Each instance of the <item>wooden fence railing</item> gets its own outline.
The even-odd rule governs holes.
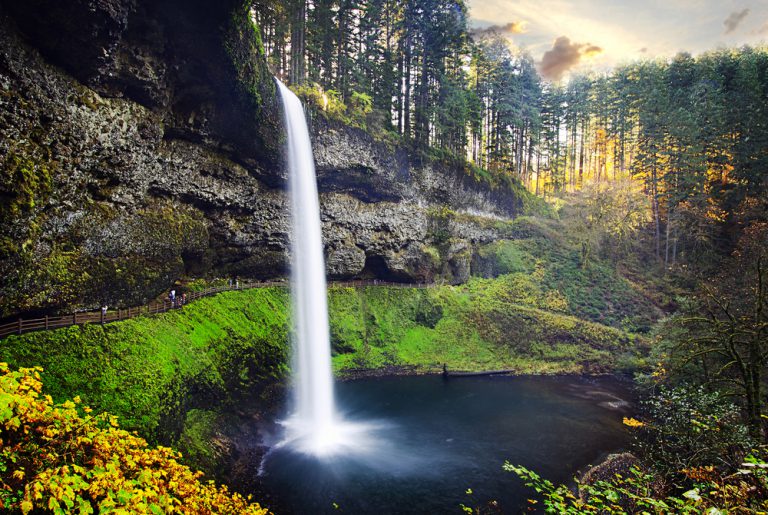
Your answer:
[[[166,299],[141,306],[113,309],[103,313],[99,310],[78,312],[69,315],[57,316],[45,316],[41,318],[29,319],[20,318],[14,321],[0,325],[0,339],[13,334],[21,334],[34,331],[56,329],[74,325],[79,325],[91,323],[103,324],[133,318],[144,315],[163,313],[173,309],[183,308],[182,296],[177,296],[175,302]],[[212,287],[200,291],[188,292],[186,298],[186,304],[204,297],[227,291],[272,287],[289,287],[288,283],[284,281],[269,281],[265,282],[244,282],[226,286]],[[347,281],[329,282],[329,287],[356,287],[379,286],[411,288],[426,288],[434,285],[426,283],[399,283],[375,280],[359,281]]]

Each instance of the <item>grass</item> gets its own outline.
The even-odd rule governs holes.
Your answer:
[[[495,279],[475,279],[461,287],[443,286],[429,289],[377,288],[372,287],[355,290],[348,288],[332,288],[330,298],[332,329],[333,361],[336,372],[342,374],[353,369],[413,365],[427,369],[434,369],[446,364],[450,369],[474,371],[494,369],[511,369],[524,373],[570,373],[610,371],[618,366],[617,356],[632,354],[638,338],[618,329],[587,321],[568,315],[511,302],[499,294],[512,276],[503,276]]]
[[[77,394],[95,408],[120,415],[123,426],[147,436],[157,435],[161,421],[174,417],[192,389],[205,395],[241,390],[281,379],[287,370],[287,293],[279,289],[255,289],[239,292],[227,292],[189,304],[182,310],[105,325],[94,324],[9,337],[0,343],[0,359],[16,366],[44,366],[43,378],[48,391],[58,402]]]

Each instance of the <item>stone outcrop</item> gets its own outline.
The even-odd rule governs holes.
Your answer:
[[[130,305],[155,297],[183,276],[227,276],[269,278],[285,274],[290,235],[281,148],[283,140],[276,88],[266,67],[257,31],[241,2],[118,0],[32,0],[24,4],[0,1],[0,252],[0,318],[26,313],[91,308],[101,303]],[[474,247],[498,237],[498,224],[524,210],[521,194],[508,188],[492,188],[466,174],[460,166],[415,158],[403,148],[392,148],[361,130],[338,125],[317,116],[312,122],[329,275],[333,278],[363,277],[405,281],[464,281],[468,277]]]

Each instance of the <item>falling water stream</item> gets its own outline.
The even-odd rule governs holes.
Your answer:
[[[289,440],[313,454],[323,454],[330,450],[336,429],[336,417],[333,392],[325,270],[316,179],[312,149],[302,103],[285,85],[278,81],[282,100],[287,131],[287,151],[292,218],[292,299],[294,323],[294,413],[287,422]]]
[[[368,447],[363,445],[370,436],[371,425],[345,421],[336,408],[334,398],[325,271],[318,196],[313,154],[303,107],[297,96],[278,80],[287,131],[287,155],[292,216],[292,266],[291,287],[294,325],[293,329],[294,411],[284,423],[287,432],[278,447],[286,447],[303,453],[321,457]]]

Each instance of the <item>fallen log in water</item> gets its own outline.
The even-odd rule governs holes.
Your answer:
[[[483,376],[500,375],[515,374],[518,372],[512,369],[496,370],[489,371],[469,372],[463,372],[459,371],[455,372],[449,371],[444,368],[443,371],[443,376],[448,378],[455,377],[462,377]]]

